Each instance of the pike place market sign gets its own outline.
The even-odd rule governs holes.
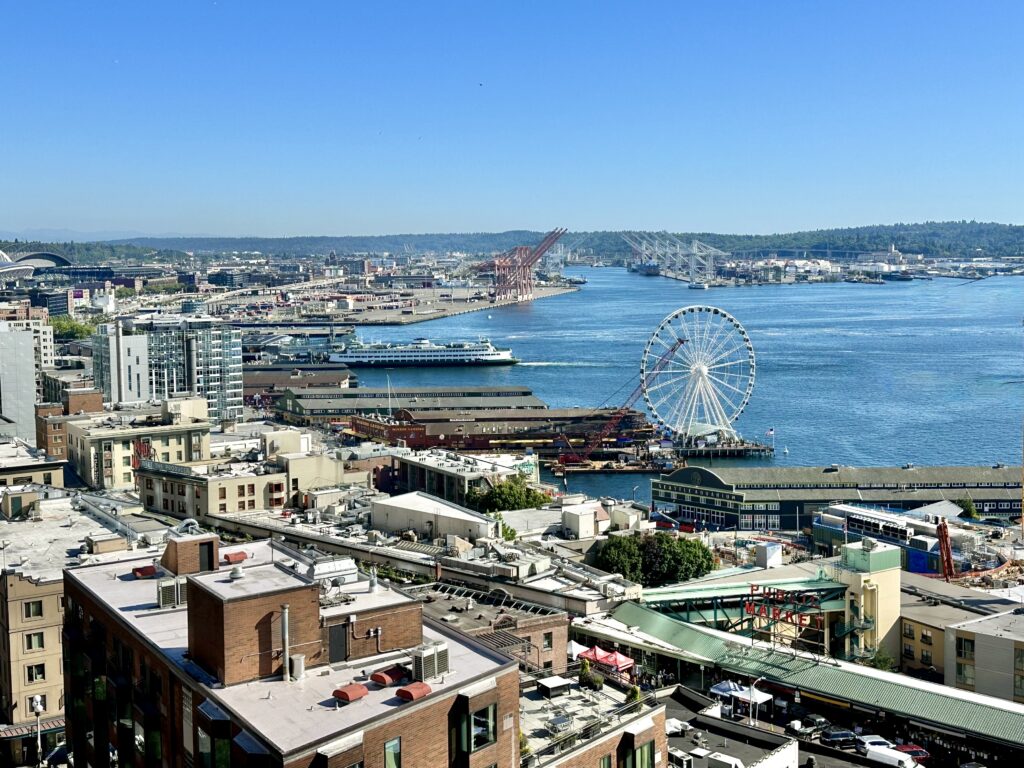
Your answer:
[[[744,606],[744,614],[779,621],[801,627],[810,627],[820,630],[824,625],[824,616],[821,612],[820,597],[816,594],[791,591],[751,584],[749,597]]]

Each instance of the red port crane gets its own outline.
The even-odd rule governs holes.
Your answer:
[[[952,553],[951,543],[949,534],[948,525],[945,520],[941,520],[937,526],[937,537],[939,541],[939,547],[941,566],[941,574],[947,583],[956,576],[956,571]]]
[[[494,298],[496,302],[511,301],[523,301],[532,299],[534,286],[533,269],[546,252],[568,231],[564,228],[558,228],[548,233],[538,246],[532,248],[525,246],[517,246],[479,265],[478,270],[494,270]]]
[[[580,463],[586,463],[592,454],[603,446],[604,442],[616,429],[643,392],[645,381],[641,380],[622,406],[614,412],[602,429],[595,433],[587,443],[579,454],[564,454],[559,456],[559,464]],[[678,339],[659,359],[648,375],[648,379],[652,378],[664,368],[672,358],[676,351],[685,343],[686,339]]]

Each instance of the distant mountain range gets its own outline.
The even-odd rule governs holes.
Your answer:
[[[405,234],[370,236],[308,236],[287,238],[178,236],[172,237],[129,236],[113,238],[96,237],[92,243],[70,237],[37,237],[71,258],[125,255],[138,256],[149,251],[181,251],[215,253],[248,252],[287,256],[314,254],[358,254],[444,252],[489,253],[504,251],[514,246],[537,244],[545,234],[539,231],[518,230],[498,233]],[[922,253],[928,256],[1003,256],[1024,254],[1024,226],[970,221],[882,225],[763,235],[740,235],[713,233],[675,233],[684,241],[696,239],[726,251],[811,250],[822,256],[830,252],[869,252],[887,250],[891,245],[906,253]],[[600,258],[627,256],[631,249],[618,232],[570,232],[560,241],[567,247]],[[0,249],[7,250],[9,245],[0,241]]]

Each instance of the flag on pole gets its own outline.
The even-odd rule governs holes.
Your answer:
[[[769,428],[765,433],[766,438],[767,437],[773,437],[775,433],[775,432],[774,428]]]

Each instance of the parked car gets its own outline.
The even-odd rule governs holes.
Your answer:
[[[896,745],[895,749],[912,757],[916,763],[923,763],[930,757],[930,753],[921,746],[913,744]]]
[[[800,719],[790,721],[786,728],[787,732],[799,738],[811,739],[819,737],[823,731],[831,725],[829,721],[821,715],[809,714]]]
[[[829,727],[824,730],[819,737],[819,742],[823,745],[831,746],[839,748],[845,748],[854,747],[857,741],[857,736],[851,731],[846,729],[835,727]]]
[[[878,735],[870,734],[868,735],[862,735],[857,737],[855,746],[856,750],[859,754],[866,755],[870,748],[887,748],[891,749],[894,745],[889,741]]]
[[[822,731],[831,726],[831,722],[821,715],[813,714],[808,714],[803,718],[805,722],[811,724],[817,732],[819,736]]]
[[[893,768],[915,768],[916,764],[912,757],[895,749],[887,747],[870,746],[866,752],[866,757],[868,761]]]

